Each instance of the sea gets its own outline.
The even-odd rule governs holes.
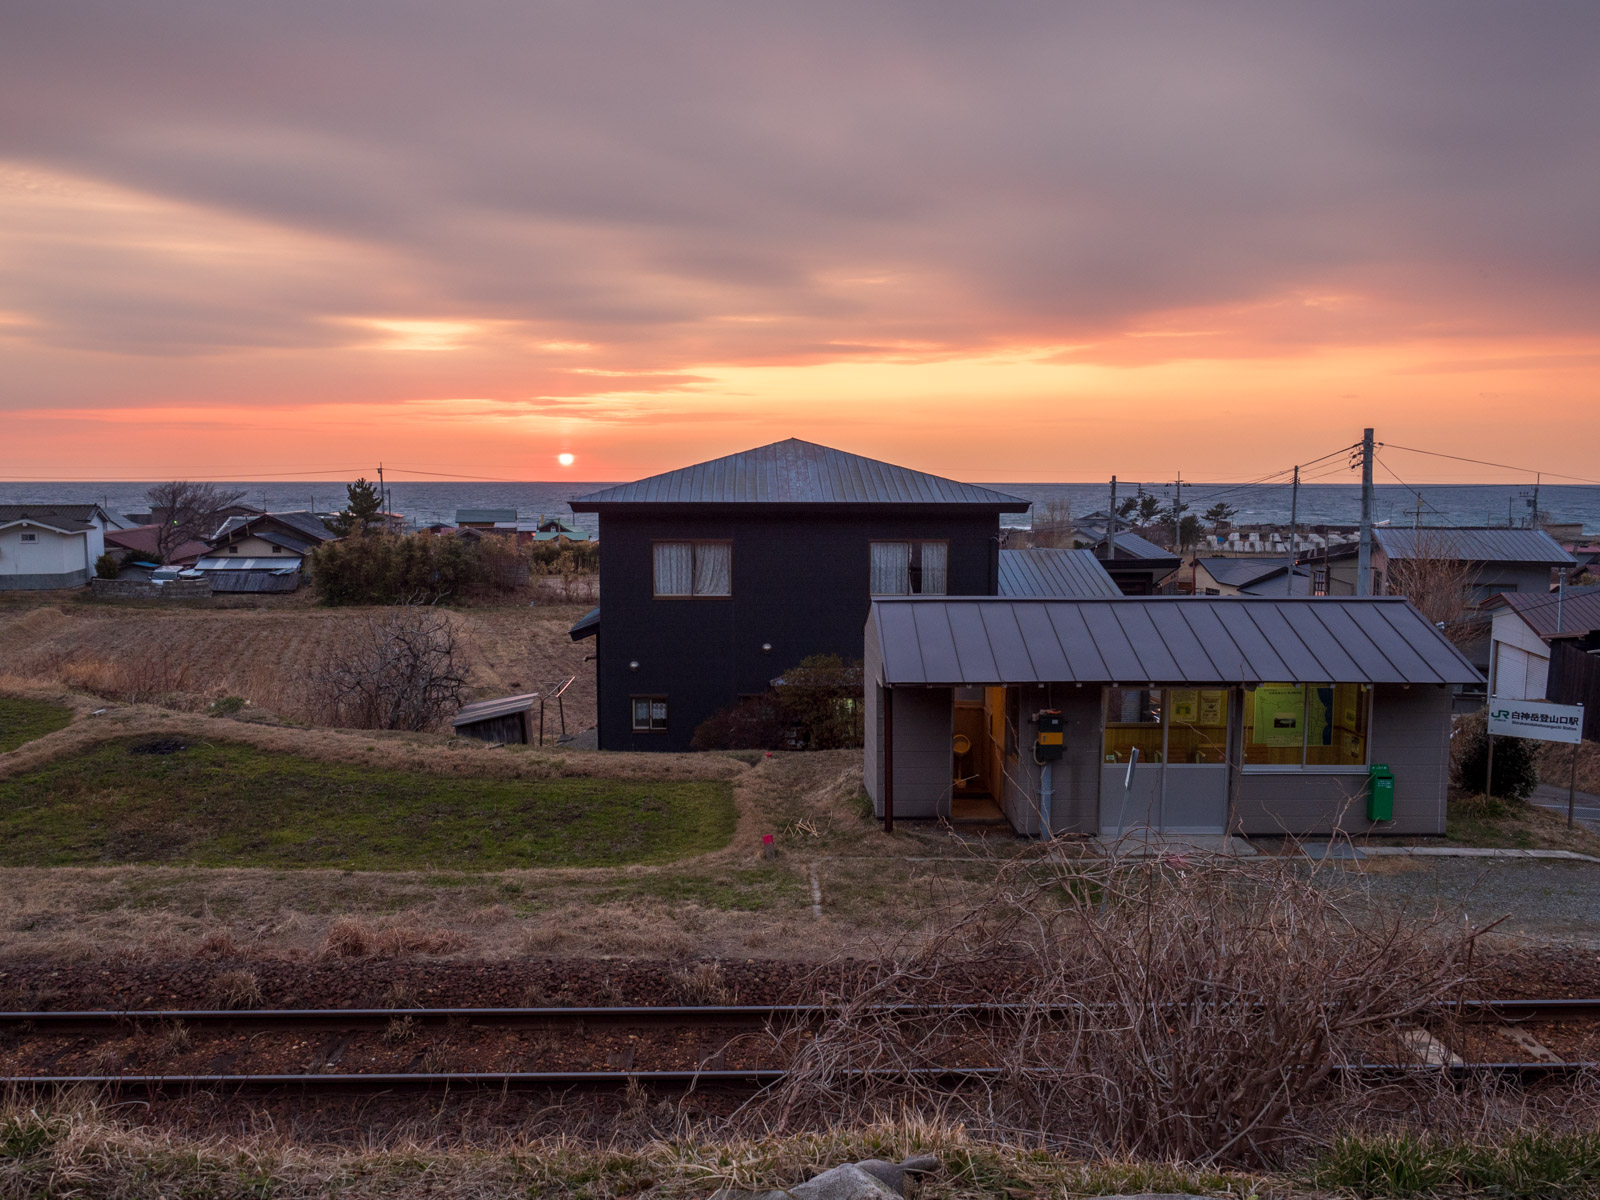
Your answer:
[[[556,518],[596,535],[598,519],[592,514],[573,514],[570,500],[613,485],[605,481],[561,482],[391,482],[389,506],[415,528],[437,523],[454,524],[457,508],[514,508],[523,519]],[[1424,485],[1416,487],[1376,485],[1374,520],[1396,526],[1523,526],[1530,523],[1534,500],[1532,486],[1482,485]],[[0,482],[0,504],[97,502],[116,514],[148,511],[145,494],[152,482]],[[1292,492],[1288,484],[1184,483],[1181,496],[1190,513],[1201,514],[1218,502],[1235,508],[1235,524],[1289,522]],[[1038,514],[1081,515],[1106,508],[1110,497],[1107,483],[994,483],[982,485],[1032,503],[1031,513],[1001,515],[1002,526],[1027,528]],[[344,506],[345,482],[263,482],[223,484],[243,494],[243,502],[273,511],[295,510],[334,511]],[[1360,519],[1360,487],[1356,484],[1314,483],[1300,486],[1297,513],[1301,524],[1355,525]],[[1550,523],[1581,523],[1589,532],[1600,532],[1600,485],[1545,485],[1538,490],[1538,507]],[[1139,484],[1119,480],[1118,499],[1149,492],[1170,509],[1174,492],[1169,484]]]

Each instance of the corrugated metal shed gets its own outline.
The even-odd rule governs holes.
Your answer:
[[[1374,529],[1374,539],[1389,559],[1440,558],[1464,561],[1545,564],[1554,567],[1575,565],[1576,560],[1544,530],[1493,528],[1436,528],[1404,529],[1379,527]]]
[[[975,505],[1006,512],[1026,512],[1030,503],[1016,497],[793,438],[593,493],[569,502],[574,512],[597,512],[602,505],[637,504],[812,504]]]
[[[869,619],[874,624],[886,684],[993,685],[1036,682],[1135,683],[1214,685],[1267,682],[1476,683],[1482,678],[1460,652],[1404,598],[1133,597],[1071,600],[972,598],[875,599]]]
[[[299,571],[284,572],[278,571],[215,571],[208,576],[213,593],[247,593],[262,594],[293,593],[300,585]]]
[[[530,711],[539,701],[539,693],[526,693],[471,703],[462,707],[452,721],[452,725],[457,728],[498,717]]]
[[[1004,596],[1029,597],[1120,597],[1122,592],[1092,551],[1051,548],[1018,549],[999,552],[999,595]]]
[[[1516,612],[1538,636],[1545,639],[1570,636],[1582,636],[1600,628],[1600,584],[1567,589],[1559,601],[1556,593],[1502,593],[1494,599]],[[1560,612],[1560,632],[1556,631]]]

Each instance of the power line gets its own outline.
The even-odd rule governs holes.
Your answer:
[[[1538,474],[1549,475],[1555,478],[1573,479],[1588,484],[1600,485],[1600,479],[1596,479],[1524,467],[1403,446],[1392,443],[1382,443],[1384,448],[1392,449],[1503,469],[1516,471],[1526,474]]]

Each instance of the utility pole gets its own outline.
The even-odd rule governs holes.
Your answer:
[[[389,505],[384,480],[384,468],[381,461],[378,466],[378,472],[380,480],[380,501],[383,512],[383,520],[385,532],[387,531]]]
[[[1371,567],[1373,483],[1374,430],[1366,427],[1363,433],[1361,448],[1362,479],[1361,522],[1356,585],[1356,595],[1369,597],[1372,593]]]
[[[1176,474],[1175,492],[1173,506],[1174,532],[1174,548],[1181,560],[1182,552],[1181,527],[1182,512],[1181,495],[1181,471]]]
[[[1295,465],[1293,474],[1289,539],[1289,551],[1286,590],[1286,595],[1293,595],[1293,582],[1296,557],[1298,489],[1299,485],[1299,466]]]
[[[1536,479],[1532,501],[1532,514],[1530,528],[1537,529],[1542,527],[1540,518],[1539,501],[1540,484],[1542,479],[1542,473],[1536,473]]]
[[[1115,559],[1115,540],[1117,529],[1117,477],[1113,475],[1110,482],[1110,501],[1105,556],[1108,561]]]

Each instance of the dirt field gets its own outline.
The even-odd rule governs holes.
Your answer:
[[[0,608],[0,675],[26,682],[49,683],[123,702],[156,701],[195,712],[222,696],[241,696],[259,708],[295,721],[314,721],[318,710],[313,681],[320,665],[345,632],[367,617],[364,608],[318,608],[299,596],[272,607],[187,608],[103,604],[65,599],[30,605],[13,600]],[[474,691],[479,697],[551,689],[570,674],[577,678],[563,698],[569,732],[593,727],[595,692],[591,642],[572,642],[565,631],[586,609],[566,606],[476,607],[450,611],[467,647]]]

